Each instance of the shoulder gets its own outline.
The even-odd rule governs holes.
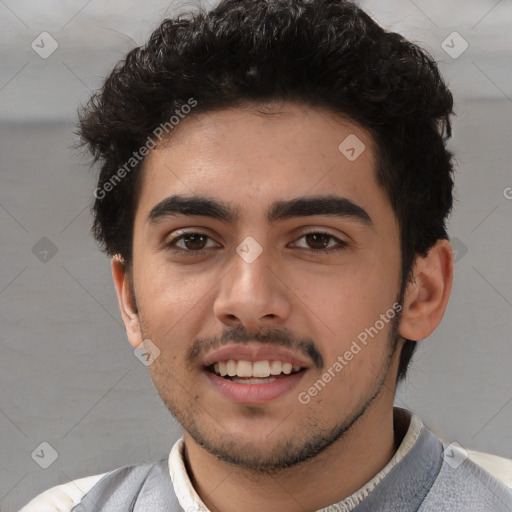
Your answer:
[[[485,469],[489,473],[502,482],[508,487],[512,489],[512,459],[509,459],[486,453],[471,450],[467,450],[470,459],[478,465]]]
[[[443,510],[449,510],[455,512],[486,512],[491,510],[495,512],[510,512],[512,508],[512,490],[506,485],[511,483],[509,471],[511,467],[512,461],[499,457],[478,452],[468,452],[452,445],[444,445],[443,456],[439,473],[419,510],[423,512]]]
[[[97,475],[91,476],[72,481],[65,484],[53,487],[38,495],[18,512],[69,512],[81,501],[82,497],[108,473],[104,473]]]
[[[69,512],[80,509],[82,511],[98,511],[104,508],[96,506],[99,501],[110,510],[129,510],[129,504],[137,500],[144,504],[148,500],[154,502],[157,496],[162,496],[164,501],[158,502],[173,501],[172,484],[166,458],[156,463],[143,463],[119,468],[109,472],[77,480],[51,488],[35,498],[18,512]],[[119,506],[122,501],[126,506]]]

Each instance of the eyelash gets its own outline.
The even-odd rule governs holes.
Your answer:
[[[296,240],[299,240],[308,235],[315,234],[329,237],[337,242],[338,246],[321,249],[313,249],[299,248],[299,250],[304,251],[312,252],[315,254],[333,254],[345,250],[349,244],[344,241],[339,239],[330,233],[316,229],[305,232]],[[201,255],[210,248],[205,248],[194,251],[195,250],[189,250],[176,247],[175,244],[187,236],[192,235],[201,235],[206,237],[211,240],[211,237],[198,231],[191,231],[189,232],[184,232],[170,240],[165,245],[165,249],[178,254],[184,254],[192,256]]]

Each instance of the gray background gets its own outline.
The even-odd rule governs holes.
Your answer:
[[[142,43],[161,18],[174,12],[180,5],[166,1],[58,1],[0,0],[0,184],[0,341],[0,508],[5,512],[15,511],[34,495],[58,483],[165,455],[180,432],[154,391],[145,366],[135,357],[122,328],[107,258],[99,252],[89,234],[94,173],[72,148],[76,109],[101,82],[112,65],[131,47]],[[435,334],[422,344],[407,382],[398,391],[396,403],[416,411],[440,435],[463,446],[512,457],[512,384],[510,335],[512,306],[511,237],[512,197],[511,149],[512,107],[511,56],[512,3],[508,0],[393,1],[360,3],[382,24],[418,42],[434,54],[455,95],[457,115],[452,146],[458,158],[455,212],[449,228],[458,252],[454,290],[445,320]],[[30,46],[43,30],[50,33],[60,46],[44,60]],[[443,40],[452,54],[462,49],[463,40],[446,37],[456,30],[470,46],[455,59],[442,49]],[[36,463],[50,462],[51,449],[35,450],[43,441],[52,445],[59,457],[45,470]]]

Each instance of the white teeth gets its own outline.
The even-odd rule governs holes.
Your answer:
[[[226,363],[221,361],[220,363],[219,361],[219,372],[221,376],[223,376],[227,375],[227,372]]]
[[[282,372],[286,374],[291,374],[292,370],[292,364],[288,362],[284,362],[286,363],[282,363]]]
[[[272,361],[271,365],[270,366],[271,375],[278,375],[281,373],[282,369],[282,363],[279,361]]]
[[[267,360],[263,361],[258,361],[253,363],[252,374],[253,377],[258,377],[260,378],[269,377],[270,373],[270,366]]]
[[[228,360],[226,364],[227,366],[227,374],[232,377],[233,375],[234,377],[237,373],[237,362],[233,360]]]
[[[246,360],[231,360],[216,362],[213,366],[215,373],[223,377],[227,376],[232,377],[243,377],[248,378],[252,377],[256,378],[259,383],[276,380],[274,379],[267,379],[268,377],[283,374],[288,375],[294,372],[301,370],[300,366],[292,364],[288,362],[262,360],[262,361],[251,362]],[[249,382],[247,379],[242,382]]]
[[[252,364],[250,361],[240,360],[239,362],[238,360],[237,373],[236,371],[237,376],[242,377],[252,377],[253,375]]]

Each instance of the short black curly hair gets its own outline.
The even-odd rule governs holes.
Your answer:
[[[101,166],[94,208],[93,234],[109,255],[119,254],[129,264],[131,260],[133,223],[137,200],[139,170],[144,160],[138,155],[131,171],[125,164],[145,145],[156,129],[175,115],[193,98],[196,114],[240,105],[247,102],[292,101],[324,108],[351,119],[369,132],[377,146],[377,179],[388,195],[400,227],[402,263],[402,293],[410,277],[415,257],[425,256],[436,241],[448,238],[445,223],[452,206],[453,173],[452,154],[446,149],[446,139],[451,136],[450,120],[454,101],[432,57],[424,50],[395,33],[384,30],[354,3],[342,0],[223,0],[217,7],[207,11],[199,9],[163,21],[144,46],[134,49],[114,69],[101,88],[80,112],[79,134]],[[402,349],[398,378],[404,378],[417,343],[409,340]]]

